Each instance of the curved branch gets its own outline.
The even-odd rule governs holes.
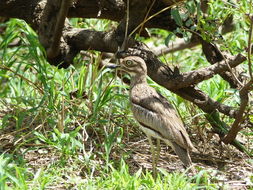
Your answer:
[[[49,48],[47,50],[47,56],[50,58],[52,58],[58,55],[60,46],[60,41],[62,34],[62,33],[64,26],[65,21],[69,8],[72,3],[72,0],[62,0],[58,3],[61,3],[59,12],[56,19],[55,30],[50,32],[53,33],[52,39],[52,43],[51,43]]]
[[[236,55],[238,56],[231,56],[227,61],[223,60],[222,62],[219,62],[210,66],[196,70],[191,71],[186,73],[181,74],[180,76],[176,77],[170,81],[174,84],[173,88],[176,89],[182,88],[199,83],[203,81],[211,78],[216,74],[220,74],[224,72],[225,71],[229,70],[229,69],[227,65],[228,63],[232,69],[233,68],[237,66],[246,60],[246,57],[241,54]]]
[[[252,79],[244,86],[243,87],[240,91],[240,97],[241,101],[239,110],[235,118],[235,119],[234,123],[233,123],[231,128],[226,136],[222,141],[227,144],[232,142],[236,137],[238,133],[242,128],[241,128],[240,124],[243,120],[244,119],[243,115],[248,104],[249,98],[249,93],[253,88],[252,83],[253,85],[253,79]]]
[[[169,90],[175,93],[185,99],[195,104],[196,105],[205,112],[207,113],[211,113],[215,111],[215,110],[219,110],[220,112],[233,118],[236,116],[237,112],[238,111],[229,106],[224,105],[219,102],[213,100],[202,91],[191,85],[187,87],[181,88],[180,89],[176,88],[172,81],[178,74],[177,72],[173,71],[166,65],[165,65],[160,61],[157,58],[153,53],[145,48],[142,44],[138,44],[135,48],[130,49],[119,56],[121,56],[134,55],[142,57],[145,61],[147,65],[148,73],[149,77],[151,77],[155,82]]]

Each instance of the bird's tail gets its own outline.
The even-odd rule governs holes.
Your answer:
[[[182,162],[183,162],[184,166],[188,168],[189,167],[193,164],[192,163],[189,153],[189,151],[183,148],[177,144],[173,142],[172,141],[172,145],[174,150]]]

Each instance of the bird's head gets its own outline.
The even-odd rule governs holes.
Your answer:
[[[121,60],[120,63],[119,69],[124,71],[128,73],[133,77],[137,76],[146,75],[147,73],[147,69],[145,61],[141,58],[137,56],[128,56]]]

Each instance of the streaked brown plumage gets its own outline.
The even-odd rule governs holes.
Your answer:
[[[149,86],[146,80],[147,72],[146,64],[142,58],[135,56],[130,56],[123,59],[120,65],[120,69],[125,71],[131,75],[130,94],[130,98],[131,108],[134,116],[136,120],[140,123],[140,127],[147,136],[151,146],[153,170],[156,176],[156,166],[157,162],[160,152],[160,140],[163,140],[167,145],[171,146],[185,166],[188,167],[192,164],[191,159],[189,155],[189,151],[197,151],[192,144],[188,135],[181,120],[174,109],[165,98],[161,95],[153,88]],[[155,156],[155,151],[152,142],[151,137],[157,138],[157,153]]]

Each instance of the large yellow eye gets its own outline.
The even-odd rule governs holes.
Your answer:
[[[129,60],[128,60],[124,63],[128,66],[131,66],[133,63],[133,61]]]

